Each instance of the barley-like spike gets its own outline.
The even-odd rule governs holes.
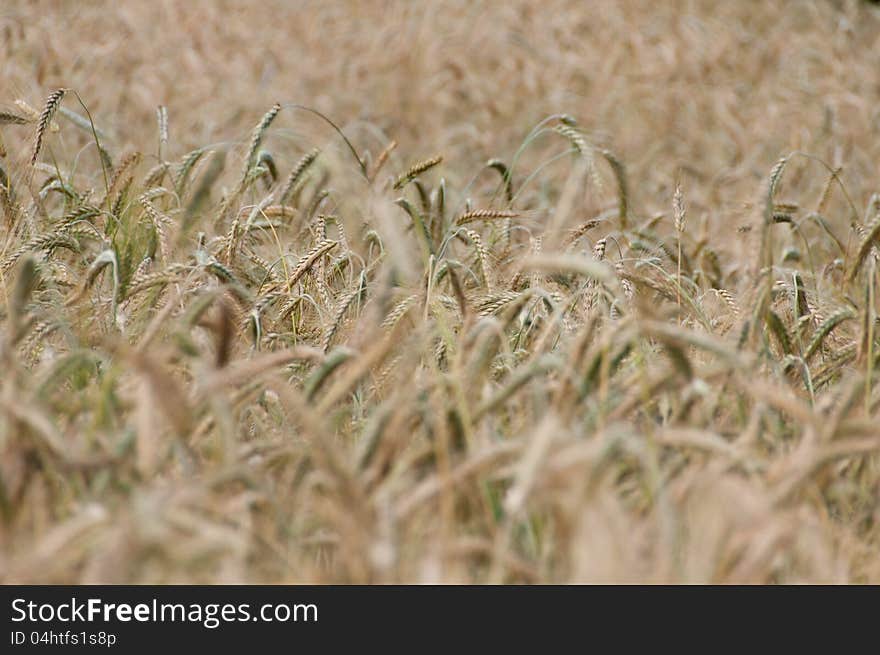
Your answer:
[[[467,229],[465,233],[467,237],[472,243],[477,253],[477,257],[484,285],[486,286],[487,290],[491,291],[492,287],[492,281],[490,276],[489,261],[489,253],[482,240],[479,234],[473,230]]]
[[[149,170],[145,176],[142,185],[146,190],[160,185],[165,176],[169,170],[169,164],[166,162],[161,162]]]
[[[286,294],[280,290],[270,288],[257,298],[253,308],[257,313],[261,313],[274,304],[280,298]],[[283,316],[279,316],[279,320],[283,319]]]
[[[775,336],[784,354],[792,354],[792,349],[791,340],[784,324],[776,312],[769,310],[766,313],[766,320],[768,325]]]
[[[635,294],[635,288],[633,284],[626,276],[626,272],[622,262],[618,261],[614,266],[616,272],[619,278],[620,284],[626,299],[631,300]]]
[[[7,229],[12,230],[19,222],[20,217],[22,213],[20,206],[16,203],[12,193],[8,186],[4,185],[0,185],[0,206],[2,206],[6,222]]]
[[[330,190],[325,188],[314,194],[314,195],[305,211],[304,217],[307,222],[313,218],[317,212],[321,204],[330,194]]]
[[[31,118],[13,113],[9,112],[0,112],[0,125],[24,125],[33,122]]]
[[[148,196],[144,194],[139,199],[146,212],[152,221],[155,230],[159,240],[160,251],[163,261],[168,262],[168,244],[167,233],[165,226],[172,223],[172,219],[160,211],[151,203]]]
[[[856,357],[857,353],[857,343],[850,343],[833,353],[826,365],[813,375],[813,383],[814,387],[819,387],[827,382],[843,367]]]
[[[509,304],[517,300],[523,293],[515,291],[503,291],[501,292],[487,295],[476,305],[479,316],[483,317],[496,314]]]
[[[577,129],[566,124],[562,124],[557,126],[553,129],[568,140],[579,155],[586,156],[590,156],[591,150],[586,140],[581,132]]]
[[[224,259],[227,265],[232,265],[236,254],[240,222],[238,215],[237,215],[230,225],[230,228],[225,238],[225,250]]]
[[[619,218],[622,228],[626,230],[628,223],[628,201],[629,195],[628,188],[628,184],[625,164],[611,151],[603,148],[600,152],[610,166],[618,184],[618,208]]]
[[[40,111],[39,111],[24,100],[19,98],[15,100],[15,105],[29,118],[29,122],[37,122],[40,117]]]
[[[272,264],[254,252],[249,250],[247,253],[248,258],[256,265],[263,270],[263,277],[270,282],[277,284],[280,280],[277,273],[276,273]]]
[[[260,210],[259,214],[268,218],[278,218],[289,219],[293,217],[297,214],[297,210],[293,207],[282,205],[270,205]]]
[[[33,152],[30,161],[32,165],[36,164],[42,145],[45,133],[56,111],[68,89],[64,88],[60,88],[52,93],[48,98],[39,119],[34,144]]]
[[[299,262],[284,285],[287,291],[288,291],[310,270],[317,260],[336,246],[338,242],[331,240],[327,240],[319,243],[310,250],[306,254]]]
[[[328,308],[332,306],[333,302],[333,299],[325,281],[325,274],[323,261],[316,265],[313,277],[317,291],[321,301],[321,305]]]
[[[683,194],[680,183],[675,186],[676,187],[673,198],[673,203],[674,223],[675,231],[679,234],[683,234],[685,229],[686,221],[686,208],[684,204]]]
[[[394,328],[400,320],[415,303],[419,299],[419,294],[413,294],[403,299],[396,304],[382,322],[381,325],[382,329],[390,330]]]
[[[197,148],[184,156],[178,165],[177,170],[175,184],[175,188],[178,195],[182,195],[185,189],[191,171],[202,157],[202,156],[211,151],[201,148]]]
[[[276,103],[262,118],[252,133],[250,144],[245,160],[240,183],[240,189],[243,190],[246,186],[249,175],[256,162],[256,158],[265,133],[281,110],[281,105]]]
[[[390,155],[397,146],[397,141],[393,140],[381,151],[372,168],[369,178],[372,182],[376,177],[389,158]]]
[[[170,274],[166,271],[160,271],[150,274],[142,275],[137,281],[132,283],[129,287],[128,292],[126,297],[129,299],[150,288],[157,286],[163,286],[175,281],[176,276]]]
[[[337,241],[338,241],[343,251],[347,251],[350,250],[348,243],[345,226],[342,220],[337,219],[336,224],[338,235]]]
[[[400,189],[417,177],[423,173],[441,163],[444,158],[441,156],[437,156],[420,162],[412,166],[398,177],[393,186],[394,189]]]
[[[344,316],[349,307],[358,299],[362,297],[366,289],[366,276],[362,273],[356,288],[351,292],[345,295],[339,303],[333,317],[332,323],[330,328],[325,335],[322,344],[322,350],[326,352],[341,324]]]
[[[163,105],[159,105],[157,108],[157,120],[158,130],[160,149],[167,145],[169,139],[168,124],[168,119],[167,108]]]
[[[800,210],[800,205],[795,202],[773,202],[773,211],[785,214],[792,215],[796,214]]]
[[[141,153],[135,151],[126,156],[120,163],[113,172],[108,186],[108,190],[104,200],[100,205],[106,203],[107,199],[114,198],[116,195],[125,184],[125,180],[130,178],[126,174],[132,169],[137,166],[141,159]]]
[[[214,261],[210,261],[205,265],[205,269],[223,282],[232,283],[239,283],[236,277],[230,269],[219,262],[215,260]]]
[[[576,228],[569,231],[564,244],[567,247],[573,244],[590,230],[599,225],[600,221],[599,219],[592,219],[585,222]]]
[[[332,303],[332,298],[325,282],[326,274],[324,263],[324,258],[319,258],[316,267],[315,273],[313,276],[321,302],[324,307],[329,307]],[[315,222],[314,232],[317,237],[317,242],[322,243],[327,241],[327,233],[326,229],[327,215],[319,214]],[[336,217],[330,217],[332,220]]]
[[[464,225],[478,221],[496,219],[508,219],[517,217],[518,213],[514,211],[506,210],[482,209],[484,210],[474,210],[463,213],[456,218],[456,225]]]
[[[79,250],[79,244],[62,228],[60,230],[36,237],[25,244],[8,256],[0,267],[0,271],[7,272],[21,256],[28,252],[46,250],[48,250],[59,247],[64,247],[74,251]]]
[[[739,318],[740,311],[735,299],[729,291],[725,289],[714,289],[715,294],[725,303],[730,310],[734,318]]]
[[[31,356],[39,343],[43,339],[54,331],[62,327],[60,323],[43,320],[35,323],[31,328],[19,347],[19,352],[25,356]]]
[[[282,321],[286,320],[290,313],[304,300],[302,295],[288,297],[286,301],[281,306],[278,311],[277,320]],[[265,298],[266,306],[267,306],[284,295],[280,292],[276,292],[275,294],[271,294]]]
[[[122,182],[118,193],[110,209],[110,214],[115,217],[119,218],[121,216],[123,207],[127,197],[127,193],[133,181],[133,176],[128,174]]]
[[[316,235],[319,242],[325,241],[327,237],[326,225],[328,216],[323,214],[319,214],[316,219],[314,225],[314,232]],[[333,219],[336,218],[332,216],[329,218]]]
[[[304,155],[301,158],[292,169],[287,179],[283,190],[279,198],[280,205],[286,204],[295,187],[306,171],[314,162],[320,153],[319,149],[315,148]]]
[[[823,321],[816,330],[804,354],[804,360],[809,359],[821,346],[826,337],[839,325],[844,321],[855,318],[856,314],[850,308],[843,308],[834,312]]]
[[[880,214],[871,221],[867,229],[860,229],[862,226],[855,226],[863,237],[852,268],[849,273],[848,279],[851,281],[855,278],[862,266],[869,253],[871,253],[874,248],[875,241],[880,237]]]
[[[771,204],[770,205],[772,208],[772,200],[774,196],[785,167],[787,163],[787,157],[783,157],[777,161],[770,173],[768,185],[768,200]]]
[[[820,215],[824,214],[830,199],[834,181],[841,172],[842,168],[837,168],[830,172],[828,178],[821,194],[817,202],[815,213]]]
[[[143,278],[149,274],[149,269],[151,268],[153,261],[151,256],[144,257],[131,277],[131,283],[134,284],[138,282]]]

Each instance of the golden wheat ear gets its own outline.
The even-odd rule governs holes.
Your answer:
[[[419,162],[412,166],[398,177],[394,183],[393,189],[401,189],[420,175],[444,161],[442,156],[435,156],[435,157]]]
[[[266,132],[273,122],[282,108],[279,103],[275,103],[269,111],[263,116],[261,120],[253,130],[247,154],[245,158],[244,164],[239,185],[240,190],[243,190],[246,186],[252,170],[255,166],[259,149]]]
[[[397,141],[393,140],[388,143],[388,144],[381,152],[376,159],[375,163],[373,165],[369,175],[370,181],[374,181],[376,177],[389,158],[394,149],[398,146]]]
[[[69,89],[65,88],[60,88],[55,91],[49,96],[39,117],[34,143],[32,155],[30,161],[31,165],[36,164],[43,142],[45,133],[53,117]]]
[[[320,150],[316,148],[303,155],[299,161],[295,164],[286,181],[282,192],[279,197],[279,204],[283,205],[287,204],[289,199],[294,193],[299,186],[303,177],[307,171],[313,164],[320,154]]]
[[[507,210],[501,210],[486,209],[482,210],[474,210],[466,212],[458,216],[456,220],[456,225],[465,225],[473,222],[497,219],[510,219],[519,216],[518,212]]]

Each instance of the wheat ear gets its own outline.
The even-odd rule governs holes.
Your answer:
[[[37,127],[33,151],[31,158],[31,165],[35,164],[39,155],[42,145],[45,133],[65,94],[69,90],[65,88],[60,88],[52,93],[48,98],[40,115]]]

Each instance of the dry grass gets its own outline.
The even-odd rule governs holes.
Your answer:
[[[877,83],[878,9],[856,0],[781,3],[637,2],[468,3],[232,3],[190,4],[31,3],[22,0],[0,9],[0,218],[3,222],[0,424],[0,579],[5,582],[880,582],[880,330],[877,293],[880,223],[880,91]]]

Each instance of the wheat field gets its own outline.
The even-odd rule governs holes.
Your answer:
[[[0,320],[0,582],[18,583],[880,583],[880,7],[857,0],[542,2],[36,2],[13,0],[0,6]]]

